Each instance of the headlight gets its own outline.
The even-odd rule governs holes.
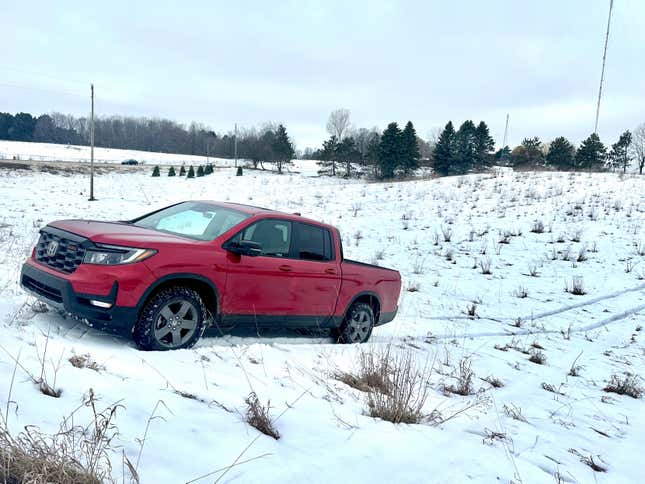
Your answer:
[[[157,253],[156,250],[149,249],[133,248],[119,246],[99,245],[95,248],[87,249],[84,257],[83,262],[88,264],[115,265],[125,264],[139,262],[148,258]]]

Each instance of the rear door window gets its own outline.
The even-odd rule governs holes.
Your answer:
[[[331,243],[331,237],[328,230],[318,226],[301,223],[295,223],[295,236],[293,252],[293,256],[299,259],[317,261],[328,261],[333,260],[333,253]]]

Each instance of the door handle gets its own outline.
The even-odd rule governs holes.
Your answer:
[[[290,272],[292,269],[293,268],[289,265],[280,265],[279,268],[279,270],[287,272]]]
[[[323,271],[327,274],[334,275],[336,274],[336,269],[332,268],[327,268]]]

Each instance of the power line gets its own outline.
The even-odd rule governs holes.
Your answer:
[[[610,28],[611,18],[613,6],[613,0],[610,0],[610,2],[608,18],[606,34],[602,62],[602,66],[600,82],[598,96],[596,113],[595,122],[594,133],[597,134],[599,117],[599,113],[602,91],[603,84],[606,58],[608,43]]]

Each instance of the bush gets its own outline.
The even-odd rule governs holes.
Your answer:
[[[186,170],[184,165],[183,164],[180,168],[180,170],[179,175],[182,176],[186,176]]]
[[[174,167],[171,166],[168,171],[168,175],[169,177],[173,177],[176,176],[175,170]]]
[[[637,377],[634,375],[627,374],[622,379],[617,375],[612,375],[609,383],[604,389],[605,392],[616,393],[622,395],[627,395],[636,399],[641,398],[644,391],[642,387],[638,384]]]
[[[236,171],[236,176],[243,176],[243,169],[242,167],[238,167]]]
[[[195,172],[191,164],[187,173],[187,178],[194,178],[195,176]],[[183,167],[182,168],[183,170]]]
[[[257,396],[254,392],[251,392],[245,401],[247,405],[246,418],[247,423],[261,432],[277,440],[280,438],[280,434],[275,427],[269,415],[270,405],[270,400],[266,406],[262,405]]]
[[[155,177],[159,177],[160,175],[160,169],[158,165],[153,168],[152,176]]]
[[[203,177],[204,175],[204,169],[202,165],[199,165],[197,171],[197,177]]]

